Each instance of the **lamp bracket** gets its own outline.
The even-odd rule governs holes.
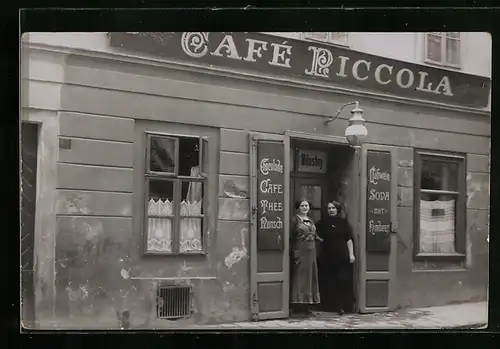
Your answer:
[[[324,121],[325,126],[326,125],[331,122],[338,118],[342,110],[346,107],[352,105],[356,105],[356,109],[358,108],[359,104],[359,102],[357,101],[352,101],[354,102],[350,102],[343,105],[338,109],[336,114],[328,119]]]

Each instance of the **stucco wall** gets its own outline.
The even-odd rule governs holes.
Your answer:
[[[342,136],[347,125],[346,114],[326,127],[323,121],[352,97],[336,95],[323,91],[232,79],[169,69],[165,67],[70,55],[64,65],[64,84],[60,90],[60,124],[59,139],[71,139],[71,149],[59,149],[57,169],[57,232],[55,260],[57,293],[57,316],[61,325],[81,327],[86,320],[91,327],[118,327],[123,325],[123,311],[129,310],[131,327],[168,327],[170,322],[155,320],[155,285],[164,277],[194,284],[196,312],[188,322],[236,321],[248,319],[248,213],[248,130],[281,134],[286,130]],[[413,160],[412,147],[468,153],[469,220],[467,269],[448,271],[417,271],[411,259],[412,235],[411,226],[412,168],[400,165],[398,269],[399,306],[442,304],[452,301],[485,298],[487,278],[487,178],[487,158],[489,151],[490,124],[489,117],[360,98],[369,131],[367,142],[400,147],[400,160]],[[133,224],[134,156],[134,128],[142,121],[206,126],[219,129],[217,216],[209,268],[199,274],[202,262],[178,259],[156,260],[166,271],[160,277],[145,272],[136,241],[139,233]],[[51,256],[47,255],[44,260],[49,264]],[[71,315],[73,321],[63,321]]]
[[[54,267],[55,255],[55,234],[56,220],[54,214],[55,210],[57,179],[56,163],[58,155],[57,142],[59,131],[59,122],[60,96],[63,79],[65,57],[51,52],[35,51],[23,47],[21,53],[21,120],[39,124],[37,160],[37,183],[35,223],[34,259],[35,281],[35,319],[37,323],[54,320],[55,272]]]

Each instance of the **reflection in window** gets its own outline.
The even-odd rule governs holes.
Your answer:
[[[309,215],[315,223],[321,219],[321,211],[322,193],[321,186],[315,185],[301,185],[301,199],[305,199],[309,201],[312,205]]]
[[[163,137],[150,137],[150,171],[157,172],[173,173],[175,166],[175,139]]]
[[[453,162],[442,162],[430,160],[423,160],[422,164],[421,189],[446,190],[449,191],[458,191],[458,164]]]

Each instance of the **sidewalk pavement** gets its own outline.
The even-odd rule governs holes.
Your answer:
[[[332,313],[315,312],[309,319],[288,319],[253,322],[244,322],[214,325],[193,325],[182,329],[194,330],[198,329],[217,330],[252,330],[274,329],[278,330],[301,329],[313,330],[346,329],[432,329],[455,328],[480,328],[486,326],[488,321],[487,317],[488,307],[486,301],[476,303],[467,303],[425,308],[405,309],[387,313],[365,314],[346,314],[342,316]]]

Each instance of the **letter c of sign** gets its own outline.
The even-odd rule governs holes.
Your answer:
[[[184,52],[188,55],[195,58],[200,58],[207,54],[208,48],[208,33],[196,32],[184,32],[181,37],[181,46]]]

